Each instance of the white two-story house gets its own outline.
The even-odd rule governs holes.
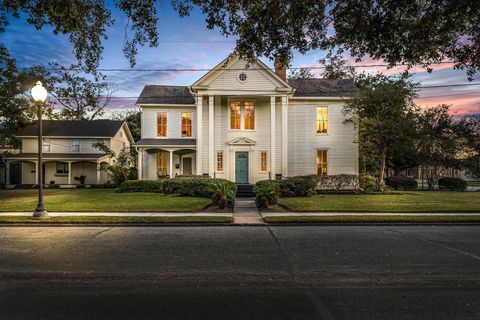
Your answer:
[[[188,175],[195,174],[227,179],[240,184],[251,184],[261,180],[308,174],[358,174],[358,154],[357,133],[352,123],[346,123],[342,110],[345,100],[357,91],[351,80],[308,79],[286,80],[286,69],[276,62],[275,73],[259,60],[250,64],[236,56],[230,56],[190,86],[146,85],[136,103],[142,111],[141,122],[141,140],[135,144],[138,151],[139,179],[156,179],[167,176]]]
[[[129,148],[133,141],[128,125],[123,121],[98,120],[88,121],[66,121],[42,120],[43,132],[42,150],[43,154],[43,174],[42,179],[44,184],[66,185],[91,184],[102,184],[107,182],[108,177],[104,169],[105,165],[111,163],[111,159],[92,145],[96,143],[103,143],[113,151],[117,153],[124,148]],[[19,130],[21,131],[15,137],[21,141],[21,149],[4,154],[6,181],[6,185],[29,184],[39,184],[37,172],[39,164],[37,160],[38,154],[38,127],[36,123]]]

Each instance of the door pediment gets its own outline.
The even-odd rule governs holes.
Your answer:
[[[236,138],[226,143],[229,145],[239,145],[246,146],[244,145],[251,146],[252,146],[256,144],[256,141],[253,140],[246,137],[238,137],[240,138]]]

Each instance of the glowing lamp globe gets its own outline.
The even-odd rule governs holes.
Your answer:
[[[47,90],[43,87],[41,82],[39,81],[37,81],[36,85],[32,88],[31,92],[32,96],[36,103],[37,102],[42,102],[42,103],[46,100],[47,96]]]

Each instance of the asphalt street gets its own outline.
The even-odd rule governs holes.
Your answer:
[[[358,226],[208,227],[0,227],[0,319],[379,319],[480,319],[480,226]]]

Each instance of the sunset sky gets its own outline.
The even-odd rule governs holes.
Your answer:
[[[222,37],[218,30],[206,30],[204,16],[196,10],[191,17],[181,18],[174,12],[167,0],[158,5],[159,20],[158,29],[160,41],[158,48],[139,48],[135,68],[144,69],[212,68],[227,56],[234,48],[234,39]],[[27,67],[37,64],[45,65],[49,62],[53,61],[66,66],[76,62],[72,52],[72,47],[66,36],[54,35],[51,28],[36,30],[23,19],[12,18],[6,32],[0,35],[0,41],[6,44],[12,56],[16,58],[18,67]],[[417,102],[420,106],[433,106],[441,103],[452,104],[452,109],[457,115],[464,114],[480,113],[480,85],[471,85],[476,83],[480,84],[480,75],[476,75],[474,81],[469,82],[463,70],[453,70],[450,64],[435,65],[431,75],[421,68],[415,68],[413,80],[421,82],[422,86],[432,86],[458,84],[470,84],[466,86],[434,88],[423,89]],[[113,100],[112,108],[132,108],[136,99],[145,84],[190,85],[206,72],[105,72],[108,81],[116,84],[119,89],[114,95],[118,97]],[[122,48],[126,19],[121,12],[113,10],[113,16],[117,22],[108,32],[109,39],[104,42],[104,51],[100,68],[129,68],[129,64],[122,52]],[[304,55],[295,52],[292,67],[318,66],[318,59],[323,58],[326,53],[316,49]],[[401,68],[387,70],[383,66],[374,68],[359,68],[358,71],[383,72],[390,74],[398,73]],[[383,62],[366,59],[358,64],[378,64]],[[273,62],[262,58],[264,62],[273,67]]]

